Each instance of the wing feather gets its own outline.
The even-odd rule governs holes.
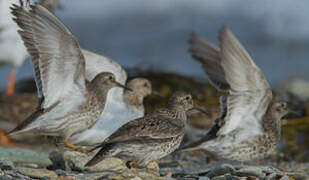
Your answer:
[[[219,90],[227,90],[231,88],[225,78],[225,73],[220,63],[221,59],[220,54],[220,49],[205,39],[199,36],[194,33],[192,33],[189,40],[190,48],[189,46],[189,51],[194,59],[198,60],[202,65],[204,71],[207,75],[212,85]]]
[[[148,137],[154,139],[162,139],[175,137],[183,133],[183,125],[173,119],[171,119],[168,115],[164,115],[164,113],[168,114],[169,113],[166,109],[162,109],[152,113],[151,113],[141,118],[131,121],[127,123],[121,127],[107,139],[106,138],[105,142],[111,143],[109,142],[128,141],[133,140],[139,137]],[[159,113],[157,112],[160,111]]]
[[[221,115],[214,126],[221,128],[215,128],[217,132],[217,136],[221,135],[225,135],[235,130],[235,129],[250,128],[252,133],[258,133],[262,132],[261,122],[264,115],[272,98],[272,94],[269,86],[262,72],[253,61],[245,49],[232,33],[232,32],[225,27],[220,30],[219,37],[219,48],[213,45],[206,40],[193,34],[190,41],[191,45],[190,50],[193,57],[201,62],[205,71],[215,87],[218,89],[228,90],[228,93],[221,102]],[[212,135],[207,137],[212,137],[215,131],[211,131]]]
[[[27,11],[16,5],[13,6],[12,13],[15,17],[15,21],[21,29],[19,32],[32,58],[37,86],[39,96],[44,96],[44,102],[41,103],[42,108],[47,108],[67,97],[76,96],[82,97],[86,94],[85,73],[85,61],[80,49],[79,45],[76,39],[60,20],[57,18],[46,9],[38,4],[31,5],[31,10]]]
[[[224,27],[220,31],[219,35],[221,59],[221,64],[225,73],[227,82],[228,82],[231,88],[226,102],[227,112],[224,120],[225,122],[223,127],[219,130],[218,135],[222,135],[227,134],[236,129],[247,128],[251,128],[252,134],[256,133],[257,134],[262,132],[261,122],[264,115],[272,98],[272,94],[269,86],[263,74],[253,61],[247,52],[231,31]]]

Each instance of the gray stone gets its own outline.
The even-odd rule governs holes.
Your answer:
[[[277,175],[276,173],[272,173],[268,175],[265,179],[266,180],[275,180]]]
[[[52,162],[52,164],[51,169],[55,169],[54,170],[58,169],[65,170],[67,169],[66,166],[64,158],[62,153],[61,153],[57,151],[53,151],[49,154],[49,158]]]
[[[226,174],[234,174],[235,171],[234,167],[228,164],[223,164],[219,167],[217,167],[209,171],[211,172],[207,173],[207,176],[210,178],[217,176],[220,176]]]
[[[306,173],[308,174],[302,173],[284,173],[287,175],[295,179],[296,180],[308,180],[309,178],[309,172]]]
[[[197,180],[210,180],[208,177],[204,176],[203,177],[199,177],[199,179]]]
[[[84,170],[95,171],[114,170],[120,170],[126,168],[127,168],[123,162],[123,161],[117,158],[108,158],[95,165],[91,167],[84,167],[85,164],[94,156],[96,152],[88,153],[82,153],[75,151],[64,151],[63,154],[64,159],[67,165],[70,169],[80,171]]]
[[[57,169],[56,171],[55,169],[55,173],[59,176],[64,176],[68,174],[67,172],[61,169]]]
[[[11,170],[15,168],[14,164],[9,160],[3,159],[5,160],[1,160],[0,158],[0,169],[5,170]]]
[[[59,176],[53,171],[52,171],[45,169],[26,168],[24,167],[16,167],[17,171],[24,175],[35,178],[46,178],[44,177],[51,178],[56,178]]]
[[[224,175],[220,175],[222,176],[216,176],[210,179],[213,180],[227,180],[226,176]]]
[[[279,179],[281,180],[289,180],[289,177],[288,176],[284,176]]]
[[[240,169],[235,172],[235,175],[242,177],[246,177],[251,176],[259,177],[260,179],[264,179],[266,175],[267,174],[263,173],[262,169],[258,167],[253,167],[253,166],[251,167],[247,167]]]
[[[1,159],[5,159],[10,161],[14,163],[28,163],[37,164],[44,167],[51,165],[53,163],[49,160],[48,155],[48,153],[42,152],[38,152],[27,149],[17,148],[1,148],[0,146],[0,155]]]

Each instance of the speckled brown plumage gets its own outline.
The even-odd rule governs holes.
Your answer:
[[[191,95],[181,92],[176,92],[170,99],[167,108],[157,110],[141,118],[129,122],[121,127],[100,145],[96,148],[101,148],[99,152],[85,165],[88,166],[92,166],[104,159],[112,156],[121,158],[126,161],[135,161],[142,165],[145,165],[150,162],[161,158],[174,151],[179,146],[184,134],[184,130],[186,119],[186,111],[194,107]]]

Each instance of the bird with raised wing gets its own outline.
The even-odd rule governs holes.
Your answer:
[[[93,126],[100,116],[104,108],[108,91],[114,87],[127,88],[115,80],[115,75],[109,72],[104,72],[97,74],[93,80],[87,81],[85,76],[85,60],[76,38],[72,34],[60,20],[45,8],[38,4],[30,5],[30,11],[26,10],[21,7],[14,5],[12,9],[12,13],[15,17],[15,21],[21,29],[19,32],[32,59],[40,103],[36,111],[28,118],[9,133],[9,137],[31,133],[36,135],[57,136],[64,138],[64,144],[70,147],[76,148],[68,143],[67,139],[73,135],[81,132]]]
[[[272,97],[272,92],[262,72],[253,61],[245,49],[228,28],[224,27],[220,30],[219,37],[219,48],[212,44],[205,39],[194,34],[192,34],[190,41],[190,50],[192,57],[201,63],[212,85],[219,90],[227,92],[227,94],[222,96],[220,100],[221,106],[221,116],[215,120],[215,122],[204,138],[192,144],[186,146],[181,150],[189,150],[202,149],[206,151],[216,158],[243,161],[248,161],[263,158],[273,152],[280,138],[281,128],[281,118],[290,111],[286,103],[279,99]]]
[[[117,157],[129,162],[144,166],[150,162],[161,158],[169,154],[178,148],[183,138],[185,125],[187,118],[186,112],[193,108],[193,101],[190,94],[182,92],[176,92],[171,97],[166,108],[156,110],[153,112],[135,120],[129,122],[124,125],[115,132],[100,145],[95,148],[96,149],[100,148],[96,155],[85,165],[88,166],[92,166],[109,157]]]

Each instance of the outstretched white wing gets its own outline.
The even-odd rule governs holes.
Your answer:
[[[30,12],[16,5],[12,9],[12,14],[16,16],[14,19],[21,29],[19,32],[32,58],[32,62],[34,67],[35,75],[39,96],[43,97],[42,108],[48,108],[65,99],[67,103],[78,99],[79,103],[75,102],[70,103],[78,106],[84,100],[74,97],[86,97],[85,70],[85,61],[76,39],[60,20],[46,9],[38,4],[36,4],[31,6]]]
[[[269,86],[263,74],[253,61],[242,45],[236,38],[227,28],[223,27],[220,32],[219,36],[220,46],[221,64],[224,70],[227,81],[231,88],[228,95],[226,103],[227,110],[225,118],[224,117],[225,122],[224,126],[219,130],[218,135],[227,134],[237,128],[239,129],[243,128],[247,129],[251,127],[252,131],[256,131],[256,133],[262,132],[262,118],[264,115],[272,98],[272,94]]]

